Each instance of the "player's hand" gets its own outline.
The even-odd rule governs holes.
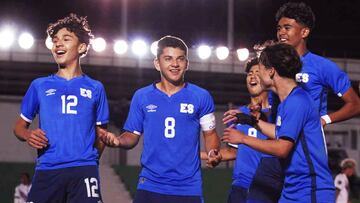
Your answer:
[[[46,147],[47,147],[48,143],[48,138],[47,140],[46,133],[44,131],[39,128],[38,129],[32,130],[30,132],[27,138],[26,139],[26,143],[27,141],[28,145],[36,149],[42,149]]]
[[[237,119],[236,116],[237,113],[240,113],[240,111],[236,109],[231,109],[233,110],[229,110],[224,113],[223,118],[222,120],[225,125],[228,125],[234,122],[236,122]]]
[[[258,120],[259,120],[261,116],[262,103],[263,102],[259,99],[254,98],[251,102],[250,106],[249,104],[250,114],[253,116]]]
[[[208,155],[208,160],[207,158],[206,166],[209,168],[213,168],[217,166],[221,161],[222,157],[220,152],[218,151],[220,150],[214,149],[210,151]]]
[[[120,143],[116,135],[112,133],[107,131],[107,130],[100,128],[98,129],[97,130],[97,134],[98,136],[105,145],[112,147],[117,147],[121,144]]]
[[[229,127],[224,129],[223,137],[221,139],[222,142],[236,144],[242,144],[243,142],[243,140],[246,135],[245,135],[241,132],[235,129],[231,126]]]

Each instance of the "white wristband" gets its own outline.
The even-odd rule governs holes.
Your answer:
[[[325,115],[321,117],[325,122],[326,124],[330,124],[332,122],[329,116],[330,115]]]

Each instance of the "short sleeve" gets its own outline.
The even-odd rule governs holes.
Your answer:
[[[136,92],[133,97],[130,106],[130,108],[127,119],[124,126],[124,130],[140,135],[143,132],[143,128],[144,114],[141,107],[141,97],[139,93],[137,92]]]
[[[96,112],[96,123],[97,125],[101,125],[105,124],[109,122],[109,109],[108,102],[105,90],[103,85],[101,84],[100,83],[99,93]]]
[[[39,110],[39,100],[37,91],[36,84],[35,82],[32,82],[25,95],[23,98],[21,105],[21,116],[25,121],[30,122],[34,119]]]
[[[215,111],[214,102],[212,97],[208,91],[205,91],[202,98],[201,103],[200,113],[199,114],[200,118],[210,113],[213,113]]]
[[[347,74],[337,66],[334,62],[330,61],[329,60],[325,68],[323,69],[327,71],[322,71],[324,81],[323,81],[328,88],[331,88],[334,93],[340,97],[342,97],[351,86],[351,83],[349,78]]]

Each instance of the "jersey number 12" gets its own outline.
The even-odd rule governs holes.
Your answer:
[[[68,95],[68,96],[63,95],[61,96],[62,104],[62,114],[77,114],[77,110],[71,108],[77,106],[78,102],[78,100],[76,96],[72,95]]]

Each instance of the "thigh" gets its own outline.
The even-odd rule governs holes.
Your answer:
[[[75,167],[67,169],[68,177],[70,178],[67,190],[68,195],[67,199],[67,203],[95,203],[102,202],[101,194],[100,189],[100,183],[98,170],[98,166],[84,166],[80,167]]]
[[[202,197],[200,196],[185,196],[171,195],[167,195],[148,191],[144,190],[137,190],[133,203],[181,203],[202,203],[203,201]]]
[[[248,190],[245,188],[234,186],[232,186],[232,187],[229,194],[228,198],[227,203],[245,203],[248,195]]]
[[[66,191],[65,187],[66,185],[66,181],[62,175],[62,170],[46,170],[36,171],[33,178],[32,182],[32,186],[28,195],[27,202],[46,203],[59,203],[66,202]]]

